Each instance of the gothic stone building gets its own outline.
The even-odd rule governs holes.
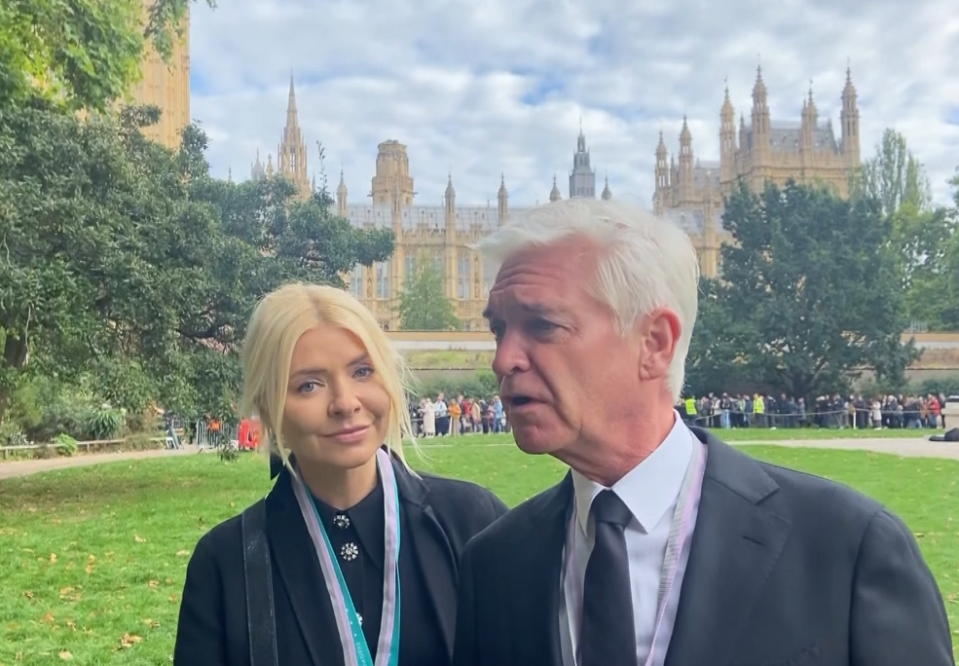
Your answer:
[[[394,139],[379,143],[368,203],[351,203],[342,171],[336,193],[335,212],[360,228],[392,228],[395,239],[395,251],[389,260],[365,267],[358,264],[347,278],[350,289],[374,314],[385,330],[397,330],[399,326],[398,305],[406,276],[414,273],[418,261],[433,261],[443,274],[445,295],[455,304],[455,311],[465,330],[484,330],[487,325],[482,314],[494,275],[484,267],[481,257],[472,247],[477,241],[508,220],[511,213],[521,209],[511,208],[503,176],[497,194],[497,205],[458,206],[451,174],[440,206],[414,204],[415,191],[406,146]],[[298,122],[294,85],[291,77],[286,122],[278,148],[276,168],[270,154],[264,166],[258,153],[251,169],[251,178],[256,179],[281,175],[295,183],[300,196],[306,199],[315,188],[315,178],[309,178],[305,143]],[[581,129],[569,179],[569,197],[595,197],[595,171],[591,166],[585,137]],[[562,199],[554,177],[550,201]],[[601,196],[606,199],[613,197],[607,182]]]
[[[691,133],[684,117],[679,139],[680,146],[678,164],[669,156],[661,133],[656,153],[654,213],[671,219],[688,232],[699,254],[702,275],[713,278],[719,274],[719,248],[728,238],[721,221],[724,197],[730,194],[742,178],[753,191],[760,191],[768,179],[782,186],[790,178],[800,183],[822,183],[832,188],[842,196],[847,196],[850,177],[860,165],[859,115],[856,91],[847,67],[845,87],[842,92],[841,135],[838,139],[830,118],[821,123],[811,89],[802,104],[801,119],[798,123],[771,120],[766,87],[759,68],[752,93],[751,123],[747,124],[741,113],[737,137],[734,111],[727,87],[720,113],[720,158],[718,162],[699,161],[693,154]]]

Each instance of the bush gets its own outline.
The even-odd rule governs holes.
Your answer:
[[[427,397],[434,399],[439,393],[443,393],[447,398],[462,395],[469,398],[481,398],[488,399],[499,392],[498,384],[493,372],[489,370],[480,370],[470,375],[455,377],[423,380],[417,383],[413,391],[413,400],[417,400],[422,397]]]
[[[89,435],[90,440],[108,440],[117,438],[122,435],[126,425],[126,414],[121,410],[115,409],[106,404],[98,408],[90,410],[86,416],[87,420],[84,434]]]
[[[78,449],[77,440],[70,436],[64,433],[60,433],[56,437],[54,442],[56,451],[59,455],[70,457],[77,453]]]
[[[0,426],[0,447],[6,447],[25,446],[29,444],[29,440],[17,423],[10,419],[6,419]]]

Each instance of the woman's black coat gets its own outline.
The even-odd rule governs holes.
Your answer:
[[[411,550],[427,582],[427,595],[432,603],[451,659],[454,639],[458,561],[467,541],[508,510],[494,494],[472,483],[423,474],[416,478],[394,459],[400,505],[411,534],[402,543]],[[212,528],[198,543],[187,570],[174,653],[174,666],[250,666],[240,516],[236,516]],[[304,520],[295,496],[289,470],[283,470],[266,500],[266,523],[271,555],[278,645],[295,666],[342,666],[342,649],[323,644],[313,627],[334,626],[333,610]]]

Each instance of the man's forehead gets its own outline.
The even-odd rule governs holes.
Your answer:
[[[487,308],[483,311],[483,316],[487,318],[502,316],[509,314],[521,314],[533,316],[558,316],[565,313],[562,302],[556,292],[550,293],[543,289],[529,289],[514,288],[501,290],[497,292],[490,292]]]

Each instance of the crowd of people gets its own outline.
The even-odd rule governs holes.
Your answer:
[[[443,393],[439,393],[434,401],[424,396],[418,403],[410,401],[411,420],[417,436],[426,438],[480,433],[487,434],[492,433],[509,432],[509,425],[504,407],[499,396],[495,395],[488,400],[484,398],[466,398],[461,394],[454,398],[447,399]]]
[[[817,427],[821,428],[888,429],[946,429],[946,416],[941,412],[946,400],[946,395],[888,395],[865,398],[860,394],[844,397],[838,393],[818,397],[810,409],[804,399],[781,394],[779,398],[769,395],[753,394],[721,395],[711,394],[699,398],[687,397],[676,404],[676,408],[688,424],[716,428],[747,428],[751,427],[790,428]]]

